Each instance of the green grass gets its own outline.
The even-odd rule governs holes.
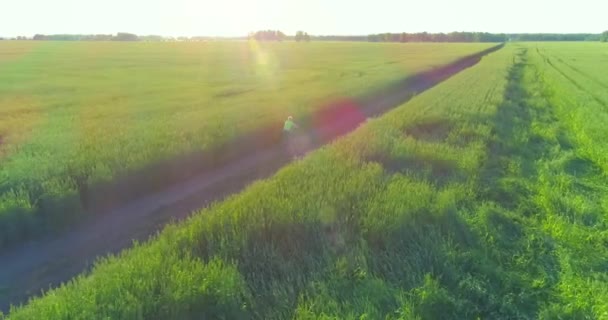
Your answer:
[[[596,44],[578,46],[563,44],[530,46],[530,59],[535,65],[538,76],[544,80],[539,90],[551,106],[553,125],[545,130],[547,136],[552,136],[554,148],[560,147],[561,152],[552,152],[552,157],[540,171],[538,205],[552,214],[542,221],[542,227],[555,241],[560,254],[561,277],[563,281],[556,290],[560,300],[571,303],[554,303],[550,308],[549,317],[564,313],[570,317],[608,319],[608,224],[605,218],[608,212],[607,183],[608,162],[605,155],[608,150],[605,124],[608,119],[608,97],[605,84],[608,80],[605,63],[608,47]]]
[[[479,203],[476,193],[480,188],[487,145],[492,138],[492,127],[508,81],[508,70],[513,60],[513,48],[508,48],[491,55],[476,66],[461,73],[381,118],[370,122],[349,136],[280,171],[274,178],[254,184],[247,191],[198,214],[183,224],[167,228],[156,240],[99,263],[90,276],[80,278],[21,309],[13,310],[10,318],[167,318],[234,317],[229,312],[242,312],[243,317],[266,319],[277,318],[358,317],[365,314],[369,317],[433,318],[440,313],[447,317],[505,317],[534,312],[533,291],[523,298],[531,310],[519,310],[519,301],[514,301],[501,310],[503,295],[519,285],[533,286],[517,277],[504,279],[504,285],[495,284],[504,274],[499,270],[500,260],[487,254],[507,254],[495,251],[485,240],[489,220],[513,214],[492,203]],[[171,280],[173,275],[186,273],[195,266],[225,275],[227,292],[208,285],[214,276]],[[157,301],[170,301],[164,309]],[[198,309],[199,304],[215,307]]]
[[[601,104],[601,92],[583,85],[586,77],[555,62],[570,55],[582,58],[578,70],[592,70],[583,57],[603,54],[604,46],[579,51],[575,44],[511,44],[378,119],[371,120],[351,134],[289,166],[270,179],[257,182],[245,191],[202,211],[181,224],[169,226],[154,239],[99,262],[93,271],[10,312],[8,319],[198,319],[202,318],[305,319],[608,319],[608,195],[603,122],[608,110]]]
[[[380,44],[358,43],[284,43],[261,44],[250,42],[166,43],[81,43],[2,41],[0,45],[0,218],[0,246],[51,230],[59,229],[82,217],[84,211],[81,197],[91,185],[114,180],[153,163],[201,150],[208,152],[232,139],[269,125],[279,128],[287,115],[292,114],[297,119],[322,107],[325,102],[338,97],[361,95],[413,74],[452,62],[459,58],[488,48],[492,44]]]

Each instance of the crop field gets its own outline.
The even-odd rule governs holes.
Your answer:
[[[606,87],[608,47],[597,44],[511,44],[483,58],[477,65],[456,75],[379,118],[371,120],[351,134],[286,167],[270,179],[257,182],[243,192],[203,210],[185,222],[169,226],[153,240],[99,261],[93,271],[10,312],[8,319],[197,319],[201,318],[308,319],[608,319],[608,187],[605,128],[608,118]]]
[[[163,43],[93,43],[2,41],[0,45],[0,247],[51,231],[57,231],[82,218],[87,210],[87,201],[97,184],[112,181],[151,164],[195,151],[211,152],[231,140],[263,127],[275,127],[278,133],[287,114],[297,118],[313,113],[335,98],[362,95],[419,72],[447,64],[460,58],[489,48],[492,44],[381,44],[359,43],[286,43],[262,44],[253,42]],[[123,192],[137,194],[139,189],[161,188],[165,181],[148,181]]]

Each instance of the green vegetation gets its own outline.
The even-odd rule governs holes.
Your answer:
[[[537,282],[528,280],[543,279],[544,272],[529,269],[532,259],[509,261],[515,252],[525,257],[552,252],[535,252],[538,246],[546,246],[542,238],[531,248],[526,246],[528,230],[516,213],[494,202],[480,202],[478,198],[500,180],[483,178],[493,173],[493,167],[485,168],[493,135],[513,58],[513,49],[509,48],[491,56],[475,67],[460,74],[380,119],[372,121],[348,137],[281,171],[275,178],[255,184],[242,194],[201,213],[182,225],[168,228],[155,241],[98,264],[91,276],[81,278],[32,302],[26,308],[13,310],[11,318],[167,318],[232,317],[227,312],[240,312],[254,318],[358,318],[364,315],[370,318],[411,318],[520,316],[537,312]],[[520,285],[523,294],[503,306],[503,297]],[[217,277],[227,278],[226,291],[215,290]],[[214,309],[193,309],[200,301],[211,301]],[[174,279],[175,275],[188,273],[197,266],[194,278]],[[161,308],[157,301],[167,301],[168,308]]]
[[[97,193],[91,186],[121,178],[148,165],[199,151],[209,153],[231,140],[263,127],[276,127],[278,132],[283,119],[289,114],[299,117],[323,108],[324,102],[337,97],[360,95],[410,75],[442,65],[492,46],[488,44],[420,44],[312,43],[305,46],[293,43],[222,42],[202,43],[133,43],[1,42],[0,47],[0,195],[0,246],[49,231],[60,229],[83,216],[89,198]],[[124,194],[133,194],[167,185],[165,180],[151,176],[150,180],[124,190]]]
[[[567,301],[571,303],[554,303],[549,309],[547,318],[554,318],[559,314],[565,314],[570,318],[589,318],[608,319],[608,224],[606,217],[608,210],[607,178],[608,168],[608,142],[605,138],[608,118],[608,65],[608,48],[599,44],[574,45],[552,44],[530,48],[530,60],[536,67],[536,71],[543,80],[542,92],[552,107],[550,115],[555,122],[549,130],[554,131],[553,150],[549,151],[552,157],[540,171],[541,182],[539,187],[540,201],[545,210],[554,214],[544,220],[542,226],[555,242],[561,267],[560,278],[563,282],[557,291],[561,301]],[[556,153],[556,145],[560,146],[561,152]]]
[[[202,211],[185,222],[170,226],[153,240],[99,262],[90,275],[83,276],[10,313],[9,319],[157,319],[241,318],[272,319],[608,319],[608,187],[605,128],[608,118],[605,66],[597,66],[607,50],[602,44],[562,44],[512,44],[378,119],[374,119],[342,139],[281,170],[275,177],[255,183],[242,193]]]

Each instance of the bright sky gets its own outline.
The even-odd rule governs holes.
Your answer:
[[[298,30],[303,30],[311,34],[337,35],[378,33],[383,32],[422,32],[480,31],[514,33],[532,32],[555,33],[599,33],[608,29],[608,0],[372,0],[137,0],[0,0],[0,36],[70,33],[75,34],[130,32],[141,35],[154,34],[169,36],[245,36],[248,32],[263,29],[278,29],[288,34],[293,34]]]

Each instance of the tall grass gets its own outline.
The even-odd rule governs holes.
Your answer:
[[[606,66],[600,63],[607,50],[599,46],[583,45],[579,47],[565,44],[542,46],[530,46],[530,60],[534,62],[536,73],[541,80],[538,90],[552,106],[552,119],[555,123],[551,131],[543,130],[552,137],[554,148],[559,150],[541,169],[537,204],[549,214],[542,223],[542,228],[555,239],[561,268],[559,276],[562,280],[558,286],[556,302],[549,307],[547,313],[548,319],[560,313],[572,318],[608,318],[608,265],[606,205],[607,164],[605,155],[608,148],[605,138],[605,126],[603,121],[608,119],[606,88],[604,84],[608,79],[601,71]]]
[[[509,45],[470,68],[378,119],[374,119],[350,135],[281,170],[274,178],[256,183],[242,193],[202,211],[185,222],[166,228],[156,239],[98,263],[90,275],[83,276],[9,313],[9,319],[130,318],[163,318],[346,319],[602,319],[608,316],[607,241],[605,172],[599,159],[589,157],[587,138],[602,144],[601,136],[591,136],[594,121],[576,123],[572,113],[588,111],[587,105],[565,105],[563,96],[579,92],[532,46]],[[204,284],[216,281],[217,292]],[[592,109],[600,118],[605,109]]]
[[[495,258],[486,255],[494,248],[484,245],[480,228],[486,226],[486,220],[474,224],[469,210],[477,210],[476,192],[479,187],[480,169],[488,155],[485,146],[492,137],[492,128],[507,82],[514,49],[506,48],[484,59],[476,66],[459,74],[381,118],[371,121],[351,135],[280,171],[274,178],[256,183],[246,191],[199,213],[185,223],[169,227],[151,242],[99,263],[91,273],[47,294],[44,298],[31,301],[27,307],[13,310],[9,318],[79,318],[91,315],[95,318],[168,318],[179,314],[179,318],[232,317],[227,310],[242,312],[245,318],[264,318],[371,317],[405,318],[518,316],[521,302],[516,300],[503,306],[502,296],[520,284],[518,278],[505,280],[505,288],[493,283],[502,276]],[[222,293],[231,299],[224,301],[185,280],[161,290],[174,273],[181,274],[196,265],[202,270],[212,269],[219,264],[223,273],[237,276]],[[172,286],[183,288],[190,293],[170,300],[175,294]],[[217,308],[192,309],[190,300]],[[501,210],[487,204],[487,215],[501,215]],[[242,308],[226,309],[225,305],[238,305]]]
[[[446,64],[491,46],[487,44],[432,44],[298,43],[263,44],[250,42],[170,43],[107,43],[5,42],[0,43],[0,240],[0,246],[46,231],[58,230],[81,218],[91,207],[91,197],[98,197],[94,186],[119,179],[151,164],[196,152],[210,153],[230,140],[264,127],[276,128],[278,133],[282,122],[290,113],[298,119],[319,109],[334,98],[359,95],[416,73]],[[129,188],[128,192],[135,194],[163,186],[165,181],[147,181]],[[96,205],[103,204],[103,199],[97,199]]]

